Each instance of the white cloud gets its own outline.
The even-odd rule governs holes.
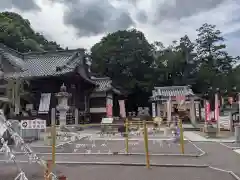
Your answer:
[[[192,39],[196,39],[196,29],[200,27],[204,23],[209,23],[214,24],[226,35],[234,32],[240,29],[240,22],[236,20],[239,16],[240,4],[233,0],[227,0],[222,4],[213,9],[183,18],[179,19],[168,19],[163,20],[158,24],[154,24],[153,22],[156,17],[156,13],[155,9],[156,4],[164,3],[166,0],[140,0],[136,6],[125,2],[114,1],[114,6],[119,6],[122,8],[127,8],[136,23],[136,28],[144,32],[150,42],[157,41],[161,41],[165,44],[168,44],[186,34],[188,34]],[[47,0],[43,1],[41,0],[37,0],[37,4],[42,8],[42,11],[36,12],[19,12],[25,18],[29,19],[34,29],[42,33],[47,37],[55,41],[65,47],[76,48],[82,47],[89,48],[95,43],[100,40],[103,35],[79,38],[76,31],[73,27],[64,25],[63,17],[65,8],[64,4],[58,3],[51,3]],[[145,11],[149,21],[144,24],[136,21],[136,16],[137,10],[141,10]],[[233,38],[226,42],[229,44],[229,48],[235,48],[234,44],[240,41]],[[236,52],[235,50],[231,50],[231,52]],[[174,0],[170,2],[174,4]]]

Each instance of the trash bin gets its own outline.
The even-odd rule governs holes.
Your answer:
[[[235,137],[235,141],[238,143],[240,143],[240,125],[236,125],[235,128],[235,135],[234,133]]]

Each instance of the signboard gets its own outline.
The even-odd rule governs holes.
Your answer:
[[[124,118],[126,117],[125,101],[124,100],[119,100],[120,116]]]
[[[230,116],[228,115],[224,116],[219,116],[219,125],[220,127],[218,128],[223,128],[229,130],[231,129]]]
[[[102,118],[102,119],[101,123],[104,124],[112,124],[113,122],[113,118]]]
[[[38,119],[34,119],[36,120],[22,120],[21,123],[21,129],[46,129],[46,120]]]

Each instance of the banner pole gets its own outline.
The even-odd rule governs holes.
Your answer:
[[[180,139],[181,149],[181,153],[184,154],[184,137],[182,124],[182,120],[180,119],[179,118],[179,123],[180,135]]]

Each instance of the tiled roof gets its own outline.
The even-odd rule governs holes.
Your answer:
[[[24,70],[25,68],[25,64],[23,60],[23,55],[20,53],[16,51],[11,49],[4,45],[0,43],[0,54],[2,54],[4,58],[8,60],[10,63],[11,64],[15,67],[19,68],[20,70]]]
[[[0,54],[14,66],[20,68],[21,72],[6,72],[5,75],[6,78],[15,78],[22,77],[26,78],[31,77],[56,76],[70,72],[72,72],[78,65],[83,64],[83,60],[82,56],[84,51],[80,49],[75,50],[55,51],[51,52],[31,53],[20,53],[11,49],[7,47],[2,44],[0,44]]]
[[[96,89],[94,90],[98,92],[104,91],[107,91],[111,89],[112,87],[111,83],[113,82],[109,79],[102,79],[98,78],[100,79],[95,79],[95,81],[97,85]]]
[[[91,77],[92,81],[93,79],[94,81],[97,86],[95,89],[95,92],[102,92],[112,90],[114,90],[112,91],[118,94],[121,94],[121,92],[112,86],[112,80],[108,77],[99,78],[95,77]]]
[[[69,68],[64,68],[59,71],[58,72],[57,67],[59,67],[63,66],[67,63],[73,58],[74,54],[70,53],[61,53],[57,54],[53,54],[33,55],[28,55],[24,57],[25,65],[26,70],[22,72],[18,73],[18,72],[11,74],[7,76],[14,77],[34,77],[51,76],[55,76],[60,74],[64,74],[73,70],[71,67],[75,67],[73,66],[76,65],[76,61],[81,61],[81,59],[77,58],[71,63]]]
[[[170,86],[166,87],[155,87],[153,91],[152,92],[152,96],[149,98],[152,100],[161,100],[162,96],[163,98],[166,97],[184,96],[189,96],[194,95],[193,91],[192,90],[189,86]]]

